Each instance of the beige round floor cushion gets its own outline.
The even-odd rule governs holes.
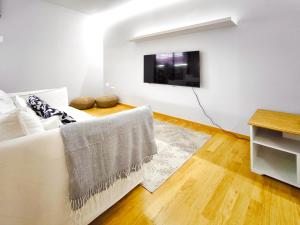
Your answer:
[[[100,108],[107,108],[116,106],[118,103],[118,97],[113,95],[109,96],[104,96],[96,98],[96,105]]]
[[[76,98],[71,101],[70,106],[74,107],[75,108],[80,110],[89,109],[93,107],[95,103],[95,99],[91,97],[85,96],[87,97],[80,97]]]

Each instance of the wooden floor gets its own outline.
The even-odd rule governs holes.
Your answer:
[[[298,189],[265,176],[260,176],[250,172],[249,141],[238,139],[232,136],[199,124],[160,114],[155,114],[156,119],[212,135],[211,139],[188,161],[156,191],[152,194],[140,186],[132,191],[120,201],[96,219],[91,225],[191,225],[229,224],[234,225],[300,225],[300,189]],[[109,109],[95,109],[87,110],[91,115],[102,116],[129,109],[130,107],[123,105]]]

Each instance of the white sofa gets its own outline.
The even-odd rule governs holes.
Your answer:
[[[71,210],[68,198],[68,175],[65,160],[63,142],[58,128],[26,136],[0,142],[0,225],[75,225],[75,220],[76,214]],[[82,209],[81,218],[77,219],[81,224],[88,224],[106,210],[118,201],[143,180],[143,175],[142,170],[131,174],[127,179],[117,181],[111,188],[95,196],[99,201],[90,200]],[[55,106],[65,111],[72,116],[78,121],[86,120],[92,118],[90,115],[76,109],[69,107],[66,95],[63,100],[64,104]],[[22,93],[24,98],[29,93]],[[12,98],[17,94],[11,94]]]

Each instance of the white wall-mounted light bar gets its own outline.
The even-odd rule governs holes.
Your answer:
[[[218,19],[199,23],[181,27],[171,29],[148,34],[140,35],[134,37],[129,41],[139,41],[148,40],[166,37],[183,34],[195,32],[200,32],[215,29],[227,27],[235,26],[238,24],[230,17],[226,17],[224,18]]]
[[[0,43],[2,43],[4,41],[4,37],[0,35]]]

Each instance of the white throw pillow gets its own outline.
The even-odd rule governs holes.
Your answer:
[[[42,123],[40,119],[32,110],[20,109],[18,112],[18,118],[21,126],[25,135],[28,135],[44,131],[44,128]]]
[[[24,98],[21,98],[19,95],[15,96],[15,103],[17,107],[17,108],[25,110],[34,114],[35,116],[34,120],[36,125],[34,129],[35,131],[37,128],[37,132],[40,132],[41,130],[40,126],[36,120],[36,118],[38,118],[43,128],[43,130],[49,130],[59,128],[62,123],[61,122],[58,116],[53,116],[49,118],[45,119],[36,115],[36,114],[27,104]],[[25,124],[25,129],[27,129],[26,126]],[[28,133],[27,131],[26,133]]]
[[[28,107],[25,99],[20,97],[21,96],[16,95],[14,101],[15,99],[15,104],[17,108],[27,108]]]
[[[29,112],[30,112],[37,116],[37,114],[29,107],[31,106],[28,106],[24,98],[20,97],[21,96],[16,95],[14,99],[16,107],[18,108],[16,109],[21,109],[26,111]],[[42,119],[39,116],[37,117],[40,119]]]
[[[4,114],[12,111],[17,107],[14,104],[14,103],[7,93],[3,92],[5,91],[0,90],[0,114]]]
[[[29,96],[31,95],[35,95],[37,96],[50,105],[51,107],[56,108],[67,106],[68,106],[68,95],[67,88],[65,87],[61,88],[53,89],[42,90],[29,92],[13,93],[9,95],[16,101],[16,96],[18,96],[24,99],[26,103],[27,104]]]
[[[2,141],[17,138],[25,135],[25,133],[20,123],[18,118],[19,110],[15,110],[11,112],[1,115],[0,116],[0,141]]]
[[[25,109],[16,109],[8,113],[1,115],[0,116],[0,141],[2,141],[16,138],[44,131],[44,128],[38,116],[32,111],[28,111]]]
[[[62,123],[61,122],[58,116],[52,116],[52,117],[45,119],[41,119],[42,124],[44,129],[47,130],[49,130],[59,128]]]

